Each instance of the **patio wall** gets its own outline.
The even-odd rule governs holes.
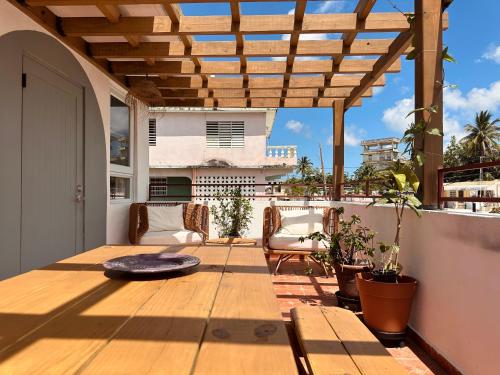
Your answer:
[[[405,273],[419,279],[419,287],[414,304],[410,325],[421,337],[464,374],[492,375],[497,374],[500,367],[500,359],[498,352],[500,337],[500,324],[498,324],[498,311],[500,304],[500,217],[472,215],[435,211],[425,211],[420,219],[411,212],[405,212],[401,243],[402,250],[400,260],[403,265]],[[374,207],[366,208],[364,204],[342,202],[346,212],[345,217],[355,214],[360,215],[363,222],[378,233],[376,240],[390,242],[394,237],[395,220],[393,207]],[[247,237],[260,238],[262,231],[262,212],[270,201],[254,201],[254,217]],[[278,205],[301,205],[305,202],[277,202]],[[310,205],[329,205],[329,202],[309,202]],[[211,222],[210,236],[216,236],[215,228]]]
[[[101,210],[105,212],[102,220],[91,219],[86,225],[87,236],[90,232],[89,228],[99,226],[102,236],[89,242],[89,248],[105,243],[123,243],[126,239],[124,232],[128,224],[128,208],[131,201],[111,203],[109,199],[109,178],[110,174],[109,155],[109,131],[110,109],[110,93],[123,97],[127,92],[111,80],[100,70],[88,62],[78,54],[67,48],[78,62],[85,73],[95,94],[103,126],[103,132],[96,138],[87,139],[86,155],[90,157],[100,157],[103,153],[101,148],[97,153],[96,148],[105,146],[105,164],[106,172],[101,179],[90,186],[86,186],[86,193],[89,197],[92,189],[100,195],[106,188],[106,198],[105,203],[101,203]],[[134,200],[142,201],[147,199],[149,175],[148,124],[148,113],[138,113],[135,125],[135,133],[133,164],[134,171],[132,185]],[[50,35],[46,30],[28,17],[7,1],[0,1],[0,36],[15,31],[28,30]],[[96,168],[97,163],[101,163],[103,159],[98,159],[96,163],[88,162],[87,168]],[[2,195],[8,197],[11,193],[2,189]],[[9,155],[0,154],[3,160],[9,160]],[[2,178],[10,178],[6,174]],[[1,56],[2,60],[7,56]]]

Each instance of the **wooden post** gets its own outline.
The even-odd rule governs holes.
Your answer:
[[[443,48],[442,39],[442,0],[415,0],[416,23],[415,28],[417,53],[415,63],[415,108],[424,108],[435,105],[439,111],[431,116],[430,128],[436,128],[443,131],[443,86],[442,53]],[[438,168],[442,167],[443,161],[443,141],[442,137],[427,135],[417,140],[416,147],[425,153],[425,162],[423,167],[417,169],[417,173],[421,182],[421,189],[419,195],[425,208],[434,209],[438,208]],[[416,121],[428,121],[429,113],[425,111],[416,112]]]
[[[334,195],[334,200],[340,201],[343,193],[344,171],[344,100],[337,100],[334,102],[333,119],[333,163]]]

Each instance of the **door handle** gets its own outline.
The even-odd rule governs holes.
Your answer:
[[[83,186],[79,184],[76,188],[75,201],[78,203],[82,202],[84,200],[83,191]]]

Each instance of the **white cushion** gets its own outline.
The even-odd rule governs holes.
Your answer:
[[[270,238],[269,242],[269,246],[271,249],[282,250],[311,250],[315,251],[320,250],[324,250],[325,248],[323,244],[320,241],[307,239],[302,243],[298,240],[301,235],[292,235],[281,232],[283,231],[279,231]]]
[[[171,231],[151,232],[149,231],[144,234],[139,243],[142,245],[164,245],[187,244],[198,244],[202,242],[202,237],[199,233],[191,231],[185,230],[179,231]]]
[[[147,206],[148,216],[149,232],[172,231],[184,230],[183,207],[182,205],[178,205],[174,206]]]
[[[311,208],[312,209],[289,210],[280,210],[281,224],[280,232],[290,235],[307,235],[314,232],[323,232],[323,209],[317,209]]]

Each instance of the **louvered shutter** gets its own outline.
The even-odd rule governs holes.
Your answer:
[[[209,148],[244,148],[244,121],[208,121],[206,125],[206,146]]]

